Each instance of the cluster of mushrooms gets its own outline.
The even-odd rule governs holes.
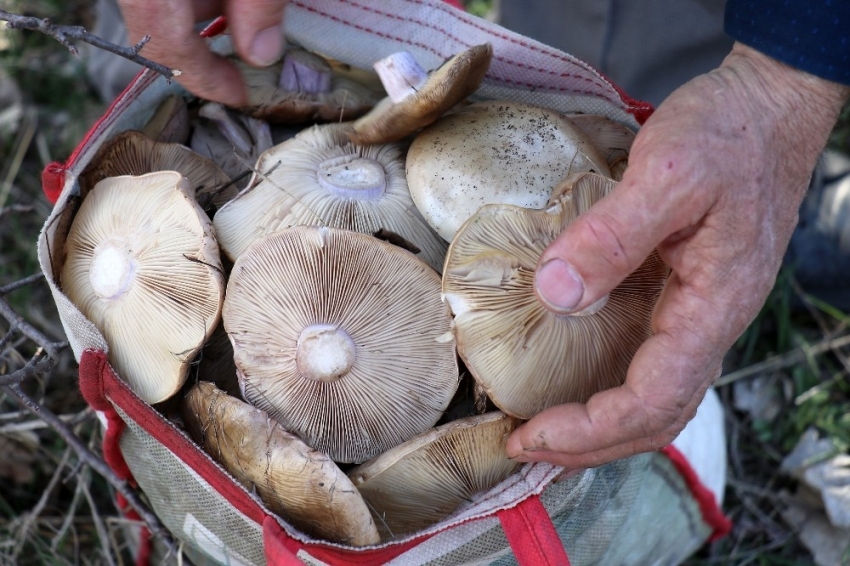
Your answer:
[[[593,311],[560,317],[545,310],[533,293],[533,276],[540,253],[569,223],[613,188],[624,169],[633,133],[600,115],[565,116],[543,108],[507,101],[467,102],[486,74],[493,50],[485,43],[460,53],[429,74],[406,52],[375,63],[376,76],[292,46],[279,66],[263,70],[241,66],[251,93],[250,105],[236,109],[209,102],[168,97],[141,131],[126,131],[105,143],[79,180],[83,199],[67,238],[59,283],[66,294],[106,337],[110,363],[141,398],[164,412],[272,511],[311,536],[354,546],[378,544],[433,525],[519,468],[505,456],[505,439],[521,421],[554,404],[584,401],[596,391],[621,384],[634,351],[650,334],[650,315],[667,273],[655,254]]]

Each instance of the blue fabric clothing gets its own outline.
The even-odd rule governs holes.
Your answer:
[[[850,0],[728,0],[726,5],[724,30],[736,40],[789,65],[825,79],[850,85]]]

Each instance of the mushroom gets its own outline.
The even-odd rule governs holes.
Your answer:
[[[450,241],[461,224],[485,204],[508,204],[529,208],[544,208],[554,187],[569,174],[581,172],[596,172],[606,176],[610,173],[604,157],[593,145],[584,133],[567,118],[557,112],[517,102],[486,102],[476,103],[444,117],[425,129],[416,136],[407,154],[406,171],[412,198],[424,218],[445,240]]]
[[[192,438],[247,489],[255,490],[267,508],[309,536],[353,546],[379,544],[380,538],[365,502],[350,480],[328,456],[308,446],[262,411],[228,395],[210,383],[200,381],[190,389],[182,404],[183,420]]]
[[[65,244],[66,258],[61,274],[61,288],[71,301],[102,333],[109,347],[109,360],[118,373],[144,401],[153,404],[171,397],[184,384],[193,358],[213,331],[219,319],[224,288],[224,279],[210,221],[196,202],[189,182],[177,172],[167,171],[137,176],[123,176],[105,179],[96,184],[83,201],[74,219]]]
[[[454,315],[454,329],[460,355],[469,370],[500,410],[526,420],[548,407],[569,402],[585,402],[594,392],[621,385],[634,352],[651,334],[650,318],[665,281],[668,270],[654,251],[642,265],[610,293],[606,303],[593,314],[557,315],[546,310],[534,293],[533,280],[538,261],[543,251],[574,219],[611,190],[616,183],[599,175],[585,173],[577,177],[572,187],[560,200],[545,210],[532,210],[510,205],[486,205],[470,218],[458,232],[448,251],[443,278],[443,293]]]
[[[273,145],[271,128],[266,122],[229,110],[219,103],[207,102],[200,109],[198,114],[200,119],[196,124],[190,142],[192,150],[218,163],[233,181],[232,187],[228,193],[226,201],[234,197],[239,188],[247,186],[252,167],[259,156]]]
[[[363,114],[373,107],[382,95],[341,73],[336,73],[329,63],[320,56],[299,48],[289,46],[286,51],[282,62],[265,68],[254,68],[237,60],[233,61],[242,73],[248,95],[248,105],[240,110],[256,118],[273,122],[285,123],[324,122],[350,120]]]
[[[519,421],[500,412],[492,412],[451,422],[421,434],[367,462],[350,470],[348,474],[368,505],[383,540],[396,538],[421,530],[448,517],[477,493],[488,490],[518,470],[521,464],[508,459],[505,450],[506,437],[519,425]]]
[[[219,210],[214,221],[218,238],[224,252],[235,261],[255,239],[292,225],[322,225],[375,235],[384,232],[396,234],[419,250],[422,258],[437,271],[441,270],[447,245],[421,218],[410,196],[404,172],[403,148],[399,143],[358,147],[347,141],[345,124],[327,124],[313,127],[264,153],[257,162],[255,176],[248,190]]]
[[[457,360],[448,306],[440,300],[440,277],[425,263],[404,250],[367,235],[339,229],[299,226],[273,233],[250,246],[235,262],[229,281],[223,313],[224,325],[234,347],[234,356],[243,396],[247,401],[263,409],[314,448],[330,455],[337,462],[362,462],[435,425],[459,386]]]
[[[629,152],[635,137],[635,132],[626,126],[601,115],[587,114],[571,114],[567,117],[585,133],[591,142],[604,156],[609,167],[612,179],[620,181],[627,165]]]
[[[200,201],[208,199],[219,205],[234,197],[237,191],[234,187],[226,188],[230,181],[228,175],[212,161],[178,143],[157,142],[137,131],[130,130],[119,134],[107,142],[100,148],[79,179],[83,195],[100,181],[107,178],[128,175],[138,176],[159,171],[176,171],[186,178],[193,189],[195,198]]]
[[[167,97],[160,103],[152,117],[140,131],[151,139],[163,142],[184,144],[188,141],[190,133],[190,123],[188,107],[182,96],[172,95]]]
[[[358,145],[384,143],[401,140],[437,120],[451,108],[474,92],[481,83],[489,67],[493,52],[492,46],[488,43],[475,46],[450,58],[435,71],[427,74],[409,52],[399,52],[377,62],[374,66],[388,94],[374,109],[354,122],[351,140]]]

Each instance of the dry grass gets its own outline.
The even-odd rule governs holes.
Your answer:
[[[735,531],[727,538],[706,548],[690,561],[694,564],[810,564],[811,557],[781,517],[780,490],[794,490],[794,482],[778,472],[780,462],[806,428],[813,425],[846,448],[850,445],[850,387],[848,383],[846,347],[800,358],[788,358],[772,368],[782,415],[773,421],[759,421],[733,408],[732,384],[719,389],[726,404],[730,462],[726,510],[735,522]],[[122,564],[127,560],[121,528],[123,523],[109,485],[74,453],[55,431],[0,390],[0,564]],[[40,171],[49,161],[65,159],[86,129],[104,109],[86,83],[81,62],[51,40],[34,33],[13,32],[0,28],[0,63],[22,90],[21,116],[15,127],[5,128],[0,113],[0,287],[38,273],[34,241],[51,208],[40,191]],[[780,353],[846,332],[844,315],[824,305],[807,304],[789,278],[782,278],[763,312],[729,357],[729,370],[746,367]],[[24,391],[45,408],[65,419],[73,431],[95,452],[99,446],[99,426],[77,392],[75,364],[65,347],[53,370],[25,380]],[[0,296],[13,309],[51,341],[62,342],[64,335],[45,283],[38,280]],[[0,377],[22,368],[37,351],[37,345],[0,316]],[[86,1],[29,0],[5,7],[68,23],[86,23]],[[850,114],[847,110],[832,140],[835,147],[850,151]]]

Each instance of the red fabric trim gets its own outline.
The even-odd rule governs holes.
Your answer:
[[[263,538],[264,552],[268,566],[302,566],[303,562],[295,556],[303,544],[288,536],[273,517],[267,516],[263,521]]]
[[[126,481],[133,487],[137,485],[120,449],[120,438],[127,424],[122,420],[113,407],[103,395],[101,375],[105,372],[110,372],[105,353],[99,352],[98,356],[88,356],[84,354],[79,366],[79,384],[83,397],[92,408],[105,414],[107,424],[102,446],[102,450],[105,461],[118,477]],[[139,549],[136,559],[136,566],[147,566],[152,552],[152,539],[146,526],[142,525],[140,529]],[[116,504],[127,519],[141,521],[140,515],[130,507],[122,494],[118,493],[116,497]]]
[[[52,204],[56,204],[64,186],[66,168],[60,163],[55,161],[48,164],[42,172],[41,177],[42,188],[47,200]]]
[[[227,28],[227,22],[225,16],[219,16],[203,29],[200,33],[200,37],[207,38],[214,37],[225,32]]]
[[[669,445],[660,451],[668,457],[683,478],[688,488],[697,502],[704,520],[714,530],[708,541],[713,542],[729,534],[733,525],[731,521],[722,511],[718,505],[714,495],[701,481],[697,474],[683,454],[674,445]]]
[[[546,510],[540,501],[539,496],[534,495],[524,500],[514,507],[500,511],[497,514],[518,563],[522,566],[569,566],[570,563],[562,542]]]

